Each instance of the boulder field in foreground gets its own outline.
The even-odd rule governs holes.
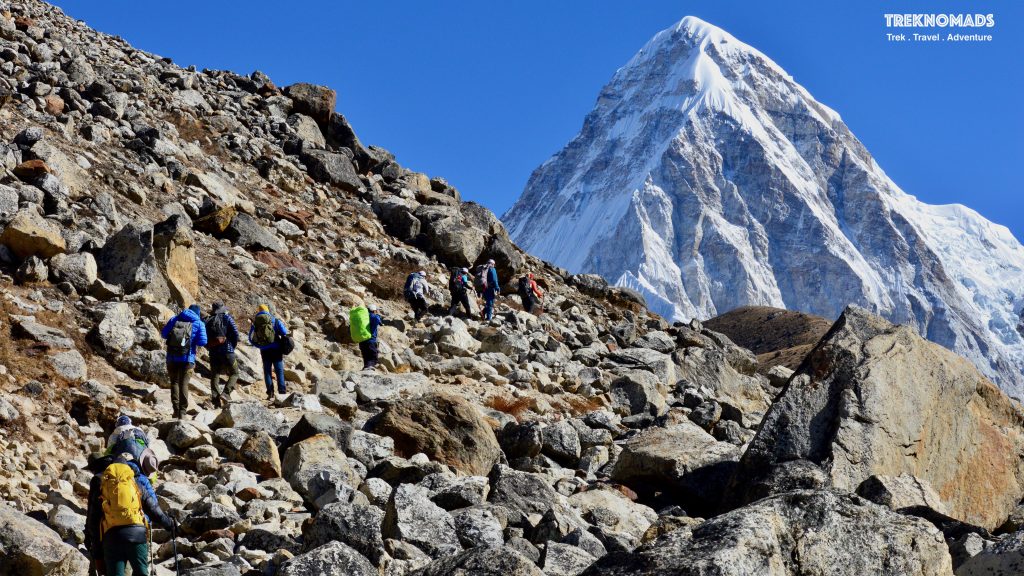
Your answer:
[[[1000,526],[1024,494],[1024,418],[1019,405],[1003,394],[966,360],[919,337],[911,328],[892,324],[859,308],[849,307],[812,352],[769,411],[739,465],[733,481],[735,506],[766,496],[764,487],[772,485],[770,477],[789,462],[803,460],[820,465],[837,491],[854,492],[869,476],[909,474],[928,482],[938,494],[951,517],[990,529]]]
[[[62,542],[56,533],[47,526],[24,515],[4,504],[0,504],[0,574],[7,574],[23,576],[84,576],[88,571],[88,560],[74,548]]]
[[[877,575],[952,576],[952,563],[941,533],[925,520],[899,514],[856,497],[827,491],[796,491],[774,496],[712,519],[694,528],[680,528],[640,547],[632,553],[609,554],[584,572],[583,576],[789,576],[805,575],[856,576]]]

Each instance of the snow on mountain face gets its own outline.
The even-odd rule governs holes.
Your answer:
[[[769,58],[723,31],[696,18],[689,17],[656,35],[604,88],[577,137],[533,173],[520,199],[504,217],[513,238],[523,249],[575,272],[592,272],[643,293],[652,309],[673,320],[710,317],[743,305],[772,305],[834,318],[851,302],[867,307],[896,322],[914,325],[923,335],[967,357],[1011,395],[1024,397],[1024,248],[1005,227],[993,224],[963,205],[929,206],[898,189],[833,110],[819,103]]]

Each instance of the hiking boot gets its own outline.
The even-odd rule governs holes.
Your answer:
[[[268,390],[267,393],[267,397],[268,401],[273,401],[276,399],[273,390]]]

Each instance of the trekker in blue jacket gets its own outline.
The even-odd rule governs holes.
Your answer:
[[[166,359],[167,371],[171,386],[171,397],[174,419],[181,419],[189,405],[188,386],[196,361],[196,347],[207,345],[207,335],[205,325],[200,317],[200,306],[194,304],[168,321],[161,332],[162,336],[167,342],[167,352]]]
[[[498,276],[495,266],[495,261],[492,259],[487,262],[484,274],[484,298],[485,304],[483,312],[483,316],[485,320],[490,321],[493,317],[494,302],[496,298],[500,293],[500,288]]]
[[[379,308],[375,303],[368,306],[369,316],[369,328],[371,335],[369,339],[359,344],[360,349],[364,362],[363,370],[372,370],[378,365],[379,357],[379,352],[378,329],[383,323],[382,317],[379,313]]]
[[[260,304],[256,315],[253,319],[248,335],[250,344],[256,347],[260,350],[268,400],[274,400],[273,374],[277,374],[278,394],[286,394],[286,387],[284,375],[283,353],[280,343],[281,337],[286,336],[288,332],[284,324],[270,313],[269,306],[265,304]]]
[[[237,362],[235,352],[239,339],[239,334],[235,320],[226,307],[222,302],[215,302],[212,307],[211,315],[204,321],[209,341],[207,345],[210,355],[211,389],[211,402],[215,408],[222,408],[230,399],[238,378]],[[226,375],[227,380],[222,391],[219,384],[221,375]]]

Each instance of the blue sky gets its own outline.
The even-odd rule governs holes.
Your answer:
[[[836,110],[902,189],[931,203],[963,203],[1011,229],[1024,240],[1024,196],[1018,175],[1024,162],[1024,82],[1019,61],[1024,52],[1024,3],[1015,1],[860,0],[856,2],[770,1],[564,0],[497,2],[399,0],[374,3],[321,0],[286,3],[252,0],[243,3],[191,0],[156,2],[57,0],[56,5],[102,31],[123,37],[137,47],[174,59],[179,64],[246,72],[262,69],[280,86],[303,80],[328,85],[338,90],[338,109],[349,118],[363,141],[390,149],[406,167],[447,178],[469,199],[479,201],[500,214],[516,200],[532,170],[574,137],[603,84],[654,34],[690,13],[712,22],[772,57],[822,102]],[[887,43],[883,13],[963,11],[995,14],[994,42],[974,45]]]

